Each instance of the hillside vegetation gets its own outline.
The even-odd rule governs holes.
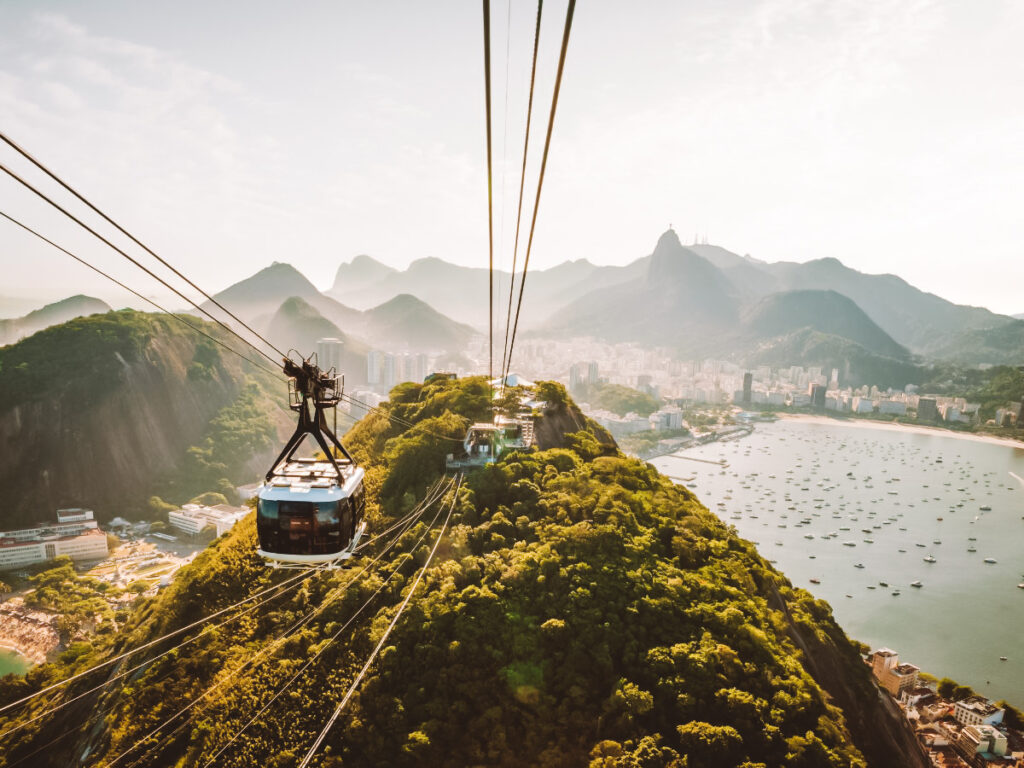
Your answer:
[[[5,491],[5,505],[0,511],[0,529],[51,517],[55,508],[74,506],[93,508],[102,520],[119,514],[137,517],[146,513],[145,501],[157,488],[178,504],[204,491],[226,488],[256,479],[261,466],[272,458],[284,384],[167,316],[125,310],[79,318],[47,329],[0,350],[0,456],[0,485]],[[226,334],[212,324],[192,320],[207,333],[223,341]]]
[[[329,735],[314,766],[549,766],[720,768],[804,766],[924,766],[910,734],[886,706],[853,644],[836,625],[826,604],[795,588],[688,492],[641,462],[623,457],[604,431],[584,419],[559,385],[538,386],[548,404],[537,426],[546,450],[511,455],[469,477],[453,498],[453,519],[442,548],[383,651]],[[118,764],[294,767],[314,739],[384,630],[431,544],[422,522],[406,535],[397,551],[375,563],[367,556],[344,571],[321,574],[117,683],[103,697],[91,693],[58,714],[29,718],[105,679],[109,669],[0,717],[0,733],[19,723],[25,726],[0,747],[0,767],[32,756],[38,766],[105,765],[132,749]],[[367,469],[368,517],[377,531],[408,510],[443,473],[443,460],[469,423],[488,415],[489,393],[483,378],[398,386],[385,408],[415,426],[404,428],[375,412],[348,433],[347,444]],[[200,555],[167,590],[137,606],[116,633],[98,638],[90,652],[0,682],[0,705],[283,580],[255,556],[254,524],[250,517]],[[227,743],[292,675],[317,654],[316,662],[235,741]],[[380,597],[346,630],[345,623],[392,573]],[[323,612],[283,641],[286,628],[318,606]],[[160,722],[196,701],[177,722],[159,731]]]

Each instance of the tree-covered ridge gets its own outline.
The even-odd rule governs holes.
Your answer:
[[[46,329],[6,347],[0,347],[0,403],[5,411],[30,399],[47,398],[69,386],[71,380],[85,385],[87,390],[78,395],[82,401],[116,384],[120,366],[114,354],[130,361],[142,353],[148,340],[157,332],[169,334],[181,333],[173,318],[125,310],[103,314],[77,318]]]
[[[874,738],[860,712],[856,732],[811,673],[811,656],[825,659],[833,696],[842,685],[863,697],[865,712],[878,707],[876,690],[855,648],[833,622],[828,607],[790,584],[692,496],[641,462],[624,457],[586,422],[583,431],[563,434],[559,448],[511,455],[469,477],[454,501],[453,525],[431,568],[374,667],[330,734],[315,765],[332,766],[724,766],[861,766]],[[421,521],[389,556],[374,564],[367,556],[341,572],[322,574],[134,673],[103,697],[89,696],[56,716],[40,718],[0,745],[0,767],[43,747],[34,765],[67,765],[88,749],[87,765],[105,765],[137,743],[141,746],[123,764],[198,766],[214,761],[217,766],[295,766],[379,638],[427,551],[432,535],[410,550],[426,525]],[[397,387],[384,410],[415,425],[410,428],[373,413],[348,434],[347,442],[366,468],[373,527],[378,532],[406,511],[443,472],[444,458],[468,423],[487,416],[489,392],[482,378]],[[215,543],[154,600],[142,602],[116,637],[98,637],[91,651],[0,684],[0,705],[199,618],[284,579],[259,562],[251,517]],[[0,718],[0,733],[97,683],[93,676]],[[235,741],[217,753],[303,664],[320,652],[318,660]],[[331,637],[393,573],[371,608],[331,644]],[[183,728],[175,724],[145,739],[168,717],[202,696]],[[322,611],[290,637],[284,631],[315,608]],[[902,754],[871,765],[914,765]],[[565,403],[550,408],[541,420],[559,418]]]

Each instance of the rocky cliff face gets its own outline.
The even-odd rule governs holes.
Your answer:
[[[786,600],[775,585],[767,585],[768,604],[786,617],[788,635],[802,655],[801,661],[822,688],[842,710],[856,747],[867,759],[871,768],[927,768],[930,762],[908,723],[889,694],[874,683],[854,645],[832,620],[831,611],[822,601],[813,601],[811,610],[819,615],[811,617],[794,615],[792,595]]]
[[[8,349],[0,362],[0,387],[8,402],[0,401],[0,487],[5,488],[5,504],[0,513],[0,528],[52,518],[57,507],[80,506],[94,509],[100,519],[140,511],[156,480],[181,468],[187,448],[199,441],[212,417],[237,397],[246,379],[246,364],[194,335],[168,326],[166,319],[132,313],[123,320],[137,325],[129,343],[110,339],[109,319],[122,313],[80,319],[37,335]],[[18,385],[19,372],[32,372],[60,360],[68,344],[88,344],[92,350],[85,364],[54,367],[55,372]]]

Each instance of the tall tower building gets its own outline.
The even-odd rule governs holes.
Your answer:
[[[383,362],[383,357],[384,353],[378,350],[371,350],[367,355],[367,384],[374,385],[381,383],[381,374]]]
[[[328,371],[333,368],[340,374],[344,373],[342,365],[342,357],[344,349],[344,344],[342,340],[335,338],[322,338],[317,341],[317,351],[318,365],[322,371]]]

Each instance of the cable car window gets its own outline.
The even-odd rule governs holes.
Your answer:
[[[258,504],[258,518],[260,522],[267,522],[276,521],[278,517],[278,502],[274,500],[259,499]]]

